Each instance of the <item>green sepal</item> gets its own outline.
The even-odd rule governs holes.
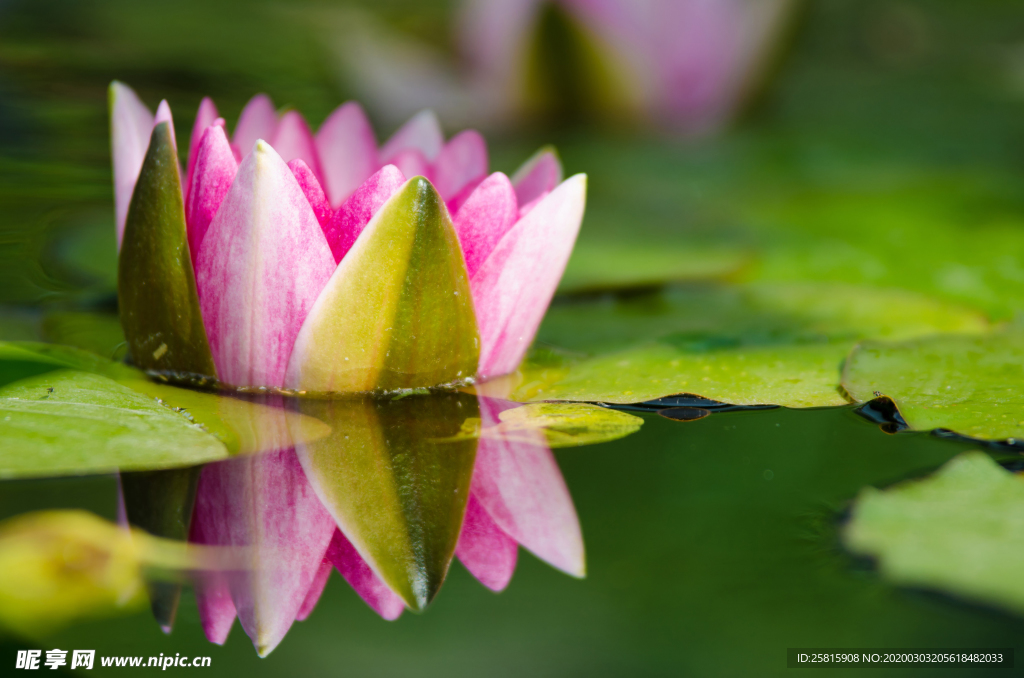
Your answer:
[[[428,180],[417,176],[406,183],[376,214],[339,266],[312,309],[297,339],[289,368],[289,385],[300,389],[324,392],[363,392],[435,386],[468,379],[477,372],[480,344],[467,271],[457,236],[443,201]]]
[[[179,165],[171,131],[167,122],[156,125],[130,203],[118,266],[118,290],[121,321],[133,363],[146,370],[217,376],[203,324],[188,244]]]

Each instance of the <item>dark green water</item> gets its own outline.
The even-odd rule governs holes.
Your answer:
[[[237,623],[224,647],[211,646],[204,638],[192,596],[186,593],[173,635],[164,636],[148,614],[80,625],[49,638],[45,647],[95,648],[99,654],[210,655],[217,676],[338,675],[367,676],[779,675],[786,673],[786,647],[1013,647],[1024,631],[1024,620],[929,593],[895,589],[880,582],[870,567],[843,554],[836,539],[845,505],[863,485],[882,485],[929,472],[970,446],[921,434],[888,435],[847,409],[777,410],[718,413],[694,422],[673,422],[649,414],[640,432],[620,441],[559,452],[558,457],[577,506],[587,547],[589,577],[582,581],[570,579],[524,553],[510,587],[498,596],[486,590],[456,563],[433,607],[421,616],[406,614],[396,622],[382,622],[335,574],[312,617],[295,625],[280,647],[261,661]],[[86,507],[112,519],[116,510],[116,484],[110,477],[4,483],[0,494],[4,516],[47,507]],[[879,670],[880,675],[925,675],[919,669]],[[987,675],[985,669],[956,668],[956,675]]]

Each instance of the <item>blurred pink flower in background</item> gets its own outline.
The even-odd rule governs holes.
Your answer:
[[[361,96],[383,114],[402,115],[427,105],[460,124],[507,126],[550,113],[550,103],[537,100],[553,95],[580,97],[587,117],[629,118],[694,136],[713,132],[732,120],[765,76],[797,0],[466,0],[458,21],[458,40],[462,62],[454,66],[437,52],[372,24],[366,17],[349,22],[333,46],[340,58],[346,77],[359,89]],[[551,21],[564,24],[552,34]],[[561,80],[549,80],[559,70]]]

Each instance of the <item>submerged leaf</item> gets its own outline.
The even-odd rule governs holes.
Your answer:
[[[1024,614],[1024,587],[1018,574],[1024,566],[1024,532],[1019,528],[1024,522],[1024,479],[1003,469],[985,454],[970,451],[957,457],[932,476],[923,480],[905,483],[884,491],[865,488],[857,499],[850,522],[844,532],[844,543],[855,553],[876,558],[882,575],[895,584],[932,588]]]
[[[203,324],[189,249],[177,155],[170,123],[160,123],[154,129],[130,204],[119,258],[118,293],[121,320],[132,361],[144,369],[170,371],[215,376],[216,372]]]
[[[920,430],[943,428],[976,438],[994,440],[1024,437],[1024,333],[1016,329],[978,336],[951,335],[928,337],[899,343],[863,342],[853,351],[847,360],[843,375],[843,387],[857,401],[871,400],[877,392],[892,398],[910,427]]]
[[[435,386],[471,377],[476,372],[480,344],[466,269],[452,222],[438,194],[427,180],[418,176],[408,181],[374,216],[339,265],[309,313],[296,340],[288,370],[287,386],[310,391],[359,392]]]
[[[800,407],[846,404],[838,388],[842,359],[861,337],[913,337],[943,331],[980,332],[988,326],[983,317],[973,311],[908,292],[858,287],[791,284],[685,288],[623,301],[608,298],[552,307],[537,338],[543,344],[584,354],[554,361],[537,359],[524,365],[522,382],[512,396],[517,400],[566,400],[621,403],[640,402],[672,394],[688,393],[731,404],[773,404]]]
[[[412,610],[421,611],[431,602],[444,580],[457,543],[466,507],[477,441],[437,442],[456,433],[466,418],[480,417],[476,397],[452,392],[439,395],[413,395],[391,400],[361,399],[299,402],[302,411],[335,424],[330,437],[296,447],[309,481],[348,539],[368,565]]]

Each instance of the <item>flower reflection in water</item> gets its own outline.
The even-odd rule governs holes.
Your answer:
[[[254,424],[264,439],[281,448],[188,470],[122,474],[123,504],[128,522],[168,537],[188,536],[192,543],[231,548],[242,568],[197,573],[194,581],[201,619],[209,641],[224,644],[236,616],[262,656],[278,645],[295,620],[305,620],[317,603],[334,568],[374,611],[387,620],[398,618],[405,608],[421,612],[438,593],[454,555],[486,587],[499,592],[507,586],[515,569],[519,545],[571,576],[585,576],[583,537],[570,495],[542,429],[517,429],[514,435],[463,436],[468,421],[479,420],[485,432],[498,424],[502,413],[520,404],[456,391],[384,399],[358,396],[326,400],[277,398],[279,418],[264,417]],[[180,591],[174,583],[150,584],[154,613],[169,632]],[[331,434],[311,440],[307,417],[315,417],[331,426]],[[297,429],[293,439],[289,437],[289,424]]]

